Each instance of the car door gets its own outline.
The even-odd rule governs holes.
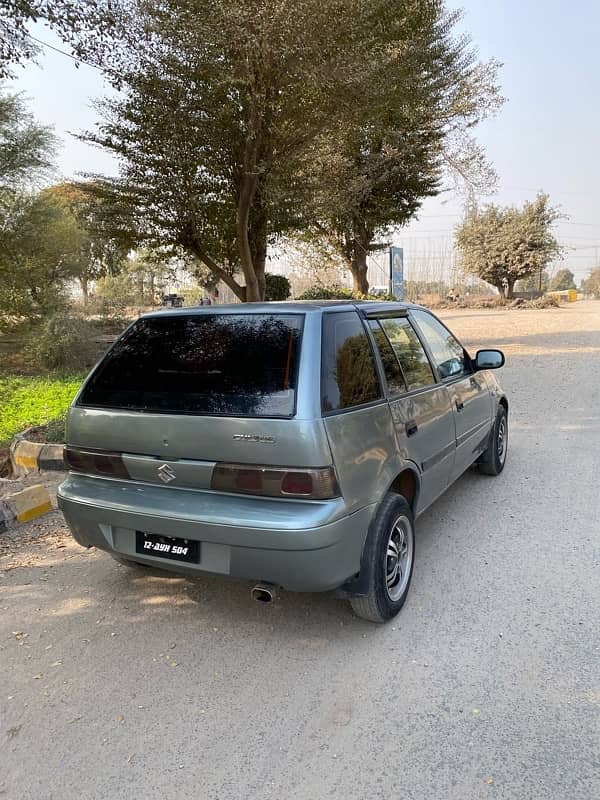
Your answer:
[[[369,325],[377,346],[386,377],[388,398],[399,447],[404,456],[416,464],[421,474],[421,483],[417,513],[424,511],[448,486],[454,461],[455,433],[450,396],[446,387],[437,383],[429,358],[409,320],[405,315],[369,320]]]
[[[456,442],[456,454],[451,476],[451,480],[458,478],[477,458],[485,448],[492,424],[492,415],[493,407],[491,395],[483,372],[474,372],[469,355],[459,342],[437,318],[425,310],[411,309],[410,315],[415,322],[437,370],[439,380],[447,387],[451,400],[455,422]]]

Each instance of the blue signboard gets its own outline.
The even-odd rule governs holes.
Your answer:
[[[404,271],[403,248],[394,246],[390,246],[390,276],[391,292],[398,301],[404,300]]]

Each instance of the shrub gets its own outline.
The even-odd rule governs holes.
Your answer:
[[[351,289],[339,285],[323,286],[316,285],[309,288],[298,297],[299,300],[350,300],[355,299]]]
[[[291,296],[291,285],[289,280],[286,276],[267,273],[265,275],[266,285],[265,300],[270,301],[285,301]]]
[[[193,307],[199,305],[201,299],[203,299],[207,292],[203,287],[197,286],[189,286],[179,289],[178,294],[184,298],[184,305]]]
[[[50,443],[64,443],[66,439],[66,430],[67,412],[65,411],[56,417],[48,421],[46,429],[46,440]]]
[[[340,285],[335,284],[328,287],[316,285],[309,288],[298,297],[299,300],[367,300],[390,301],[396,301],[395,295],[387,295],[363,294],[359,292],[355,292],[351,289]]]
[[[89,316],[94,315],[104,322],[108,322],[113,323],[122,327],[126,324],[126,315],[127,303],[120,299],[114,299],[96,295],[95,299],[90,301],[87,306],[83,308],[83,312]]]
[[[28,351],[35,365],[41,368],[49,370],[78,371],[87,369],[95,363],[101,348],[94,343],[95,327],[93,323],[79,318],[57,313],[44,320],[31,331]]]
[[[550,295],[546,295],[542,297],[531,301],[531,307],[543,309],[544,308],[555,308],[560,307],[559,300],[554,296]]]

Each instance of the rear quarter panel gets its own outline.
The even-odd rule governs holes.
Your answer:
[[[408,466],[406,452],[399,450],[390,409],[386,402],[372,406],[325,417],[325,425],[341,489],[348,511],[353,512],[360,508],[380,501],[393,481],[402,469]]]

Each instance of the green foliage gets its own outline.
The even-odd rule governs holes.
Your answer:
[[[576,288],[575,284],[574,275],[572,271],[566,268],[565,268],[557,271],[557,272],[551,280],[548,289],[550,291],[564,291]]]
[[[188,252],[233,290],[241,300],[258,300],[264,298],[266,247],[277,238],[312,228],[334,241],[355,273],[355,289],[367,292],[365,260],[375,238],[392,225],[402,225],[414,215],[424,197],[438,192],[445,152],[464,174],[466,150],[475,162],[466,132],[499,104],[495,62],[479,64],[467,37],[457,34],[458,13],[447,13],[442,2],[415,0],[400,7],[397,0],[252,0],[113,0],[109,14],[117,20],[112,45],[89,50],[109,66],[109,77],[120,93],[103,103],[103,125],[86,138],[112,151],[121,161],[120,178],[104,183],[108,194],[130,212],[125,215],[138,238]]]
[[[51,198],[63,207],[66,214],[70,215],[80,229],[80,244],[77,256],[72,263],[72,274],[79,282],[83,293],[84,303],[88,302],[90,283],[104,276],[116,274],[124,268],[126,258],[133,242],[132,237],[126,237],[114,229],[111,218],[114,209],[110,207],[108,201],[102,196],[95,183],[89,182],[65,182],[54,185],[45,190],[45,195]]]
[[[286,276],[266,273],[265,278],[265,300],[270,301],[285,301],[291,296],[291,285],[289,280]]]
[[[519,292],[536,292],[540,291],[540,277],[539,272],[519,281],[518,280],[515,286],[515,290]],[[541,291],[548,291],[550,280],[548,271],[544,269],[541,276]]]
[[[184,298],[184,306],[197,306],[205,296],[206,292],[202,287],[196,286],[189,286],[178,289],[178,294]]]
[[[439,193],[443,177],[449,172],[468,183],[471,191],[488,189],[495,176],[469,131],[482,119],[494,112],[501,103],[497,82],[498,62],[479,63],[468,37],[457,35],[456,26],[461,14],[448,12],[442,3],[415,2],[397,14],[397,1],[375,4],[387,12],[384,40],[389,49],[367,50],[368,58],[373,58],[370,84],[360,103],[365,115],[363,125],[345,126],[342,141],[326,142],[322,157],[322,171],[319,195],[322,201],[321,218],[315,234],[334,244],[352,271],[355,291],[367,292],[367,256],[393,228],[405,225],[419,209],[424,198]]]
[[[0,446],[7,446],[16,434],[33,425],[45,424],[53,420],[61,420],[78,389],[81,382],[81,377],[60,377],[32,378],[8,376],[0,377]],[[54,431],[60,426],[60,422],[55,422]]]
[[[51,168],[56,145],[56,139],[50,128],[40,125],[28,110],[22,96],[5,92],[0,84],[0,202],[7,192],[16,190],[46,176]],[[2,74],[1,54],[2,50],[2,26],[0,21],[0,78]]]
[[[0,5],[0,79],[14,77],[13,67],[36,57],[40,47],[29,37],[29,27],[31,23],[42,21],[52,26],[63,37],[72,34],[77,42],[86,27],[94,29],[96,38],[106,36],[110,30],[110,16],[98,13],[99,0],[4,0]],[[79,47],[74,50],[78,54]]]
[[[457,229],[456,239],[464,272],[476,275],[496,287],[503,296],[511,299],[516,281],[538,273],[560,254],[560,247],[552,231],[553,224],[560,216],[559,212],[550,205],[548,195],[541,194],[532,202],[528,202],[520,209],[514,207],[502,208],[490,204],[482,212],[475,210]]]
[[[589,275],[582,283],[582,289],[585,293],[590,294],[597,299],[600,299],[600,267],[596,267],[591,270]]]
[[[102,105],[104,120],[99,133],[89,138],[116,153],[122,166],[120,179],[112,183],[116,195],[132,208],[134,225],[149,241],[186,250],[232,288],[241,299],[258,300],[264,298],[265,266],[268,242],[303,225],[315,184],[309,162],[317,137],[337,132],[345,125],[357,124],[359,106],[355,99],[368,96],[365,74],[372,69],[364,54],[377,40],[376,31],[384,31],[381,15],[371,20],[372,0],[283,0],[277,4],[239,0],[118,0],[111,5],[120,20],[111,49],[101,51],[120,94]],[[245,287],[232,277],[236,271],[243,274]]]
[[[300,300],[366,300],[389,301],[396,301],[395,295],[385,295],[365,294],[346,287],[335,284],[330,286],[317,285],[310,287],[301,294],[297,299]]]
[[[146,306],[154,304],[155,296],[162,293],[173,276],[176,265],[171,259],[158,252],[141,250],[125,262],[121,271],[117,274],[104,276],[96,282],[96,296],[101,299],[124,309],[128,305]]]
[[[94,323],[80,318],[70,316],[60,313],[47,318],[32,330],[28,350],[34,364],[39,368],[49,370],[76,371],[89,369],[97,360],[101,346],[93,342],[96,332]]]
[[[67,414],[66,410],[56,417],[49,420],[46,427],[46,440],[50,443],[64,443],[66,440],[66,432]]]
[[[338,285],[334,285],[327,287],[318,285],[310,287],[301,294],[297,299],[302,300],[350,300],[355,299],[352,289]]]
[[[29,317],[46,314],[60,306],[67,281],[72,278],[77,265],[84,234],[73,215],[58,201],[44,192],[36,194],[13,193],[6,195],[4,204],[0,206],[0,314]]]

